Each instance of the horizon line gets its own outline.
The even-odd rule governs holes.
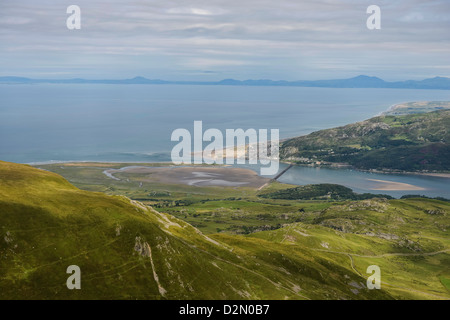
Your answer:
[[[450,78],[438,76],[421,80],[407,80],[390,82],[374,76],[359,75],[355,77],[344,79],[316,80],[300,80],[294,81],[280,80],[260,79],[256,80],[250,79],[245,80],[227,79],[216,81],[163,80],[159,79],[150,79],[140,76],[127,79],[85,79],[81,78],[57,79],[36,79],[24,77],[10,76],[6,76],[0,77],[0,84],[40,84],[44,83],[49,84],[108,84],[131,85],[135,84],[148,85],[196,85],[219,86],[257,86],[290,87],[348,88],[375,88],[398,89],[419,89],[442,90],[450,90]]]

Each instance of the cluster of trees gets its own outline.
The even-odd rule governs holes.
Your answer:
[[[331,200],[362,200],[376,198],[382,198],[393,199],[391,196],[382,194],[373,194],[369,193],[359,194],[354,192],[349,188],[335,184],[315,184],[280,190],[270,193],[258,195],[263,198],[293,200],[322,200],[326,199]]]

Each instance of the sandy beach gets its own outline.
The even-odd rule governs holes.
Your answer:
[[[405,183],[396,182],[384,180],[372,179],[368,179],[366,180],[376,182],[376,186],[371,188],[371,190],[390,191],[404,191],[402,190],[412,191],[427,190],[424,188],[413,185]]]
[[[420,173],[420,175],[432,176],[435,177],[446,178],[450,178],[450,173]]]

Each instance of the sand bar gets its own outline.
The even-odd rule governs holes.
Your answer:
[[[412,191],[427,190],[424,188],[413,185],[410,184],[397,182],[384,180],[372,179],[367,179],[368,181],[372,181],[377,183],[377,185],[376,186],[371,188],[371,190],[375,190],[394,191],[401,191],[405,190]]]

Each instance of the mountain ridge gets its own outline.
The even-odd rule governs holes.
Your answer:
[[[421,80],[409,80],[389,82],[377,77],[364,75],[360,75],[346,79],[312,80],[298,80],[294,81],[261,79],[249,79],[245,80],[225,79],[218,81],[172,81],[157,79],[150,79],[140,76],[128,79],[85,79],[81,78],[59,79],[34,79],[25,77],[7,76],[0,77],[0,84],[33,84],[42,83],[65,84],[155,84],[178,85],[221,85],[244,86],[273,86],[306,87],[345,88],[382,88],[405,89],[427,89],[450,90],[450,78],[438,76]]]

